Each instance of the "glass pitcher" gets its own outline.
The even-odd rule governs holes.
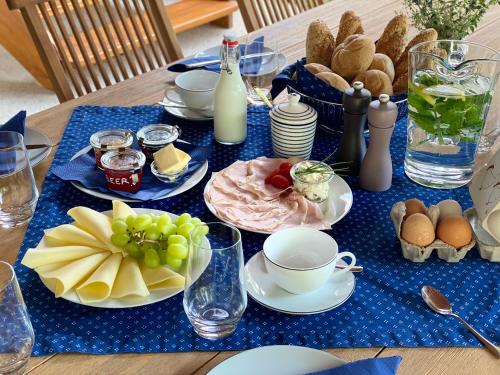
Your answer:
[[[454,188],[464,185],[470,181],[478,145],[488,112],[500,70],[500,54],[493,49],[471,42],[447,40],[419,43],[409,51],[409,78],[408,99],[409,111],[407,145],[404,166],[406,175],[414,181],[425,186],[437,188]]]

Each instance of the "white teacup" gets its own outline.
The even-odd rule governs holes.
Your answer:
[[[338,245],[332,237],[325,233],[314,229],[297,227],[281,230],[269,236],[265,241],[263,247],[264,260],[267,271],[280,287],[293,294],[303,294],[311,292],[323,286],[333,273],[336,275],[348,272],[355,264],[356,260],[355,255],[350,252],[344,252],[338,253]],[[336,264],[343,257],[351,258],[350,264],[343,269],[335,271]]]
[[[166,97],[171,101],[195,109],[208,109],[213,108],[213,104],[215,88],[219,79],[220,75],[215,72],[204,70],[193,70],[182,73],[175,78],[175,89],[166,90]],[[175,93],[177,93],[180,99],[176,97]]]

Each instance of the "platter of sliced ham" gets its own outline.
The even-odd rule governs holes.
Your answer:
[[[333,224],[342,219],[351,209],[353,198],[352,191],[348,185],[340,176],[336,175],[331,180],[328,200],[320,204],[310,201],[291,187],[284,189],[280,189],[265,183],[265,178],[282,163],[289,161],[285,159],[260,157],[249,161],[237,161],[219,172],[214,173],[204,189],[204,197],[206,205],[213,214],[221,220],[244,230],[257,233],[270,234],[282,229],[300,226],[313,228],[321,230],[329,230]]]

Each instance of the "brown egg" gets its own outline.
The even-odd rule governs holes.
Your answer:
[[[430,219],[425,215],[421,213],[414,213],[407,218],[402,224],[401,234],[401,238],[410,243],[419,246],[424,247],[430,245],[434,241],[435,237],[435,231],[432,223]]]
[[[454,215],[456,216],[448,216],[443,218],[439,223],[437,229],[437,237],[444,242],[458,249],[470,243],[472,239],[472,231],[469,223],[467,219],[461,216]]]
[[[426,214],[426,208],[424,204],[419,200],[415,198],[414,198],[407,200],[404,202],[406,207],[406,212],[404,217],[403,220],[415,213],[419,213]]]

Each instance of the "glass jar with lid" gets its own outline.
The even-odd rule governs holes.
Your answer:
[[[137,133],[138,143],[148,162],[152,162],[154,153],[165,147],[169,144],[174,142],[181,136],[181,130],[177,125],[161,124],[152,124],[142,127]]]
[[[101,158],[106,152],[114,150],[119,150],[124,151],[132,147],[133,140],[133,136],[131,131],[127,130],[111,129],[107,129],[94,133],[90,138],[90,143],[94,150],[96,164],[99,169],[103,169],[101,162]]]
[[[101,159],[102,166],[105,173],[108,188],[112,190],[129,192],[133,193],[138,191],[141,187],[143,174],[143,169],[146,159],[144,154],[138,150],[130,149],[129,150],[121,151],[116,150],[107,152]]]

